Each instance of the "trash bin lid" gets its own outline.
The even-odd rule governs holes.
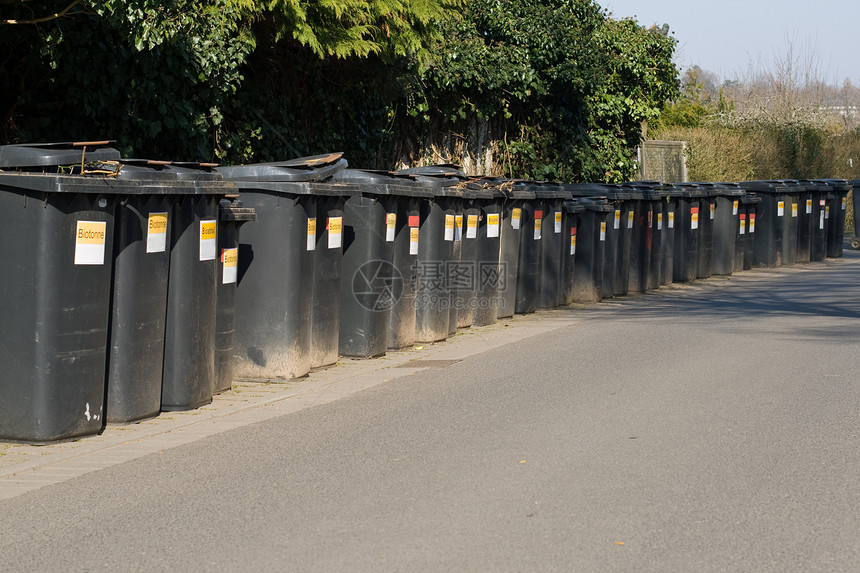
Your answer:
[[[272,182],[299,182],[322,181],[332,178],[335,174],[345,169],[348,164],[346,160],[342,158],[342,153],[333,153],[299,158],[286,161],[219,167],[218,170],[226,180],[237,181]]]
[[[585,211],[585,205],[577,200],[566,200],[564,203],[564,207],[567,213],[573,214],[578,213]]]
[[[798,180],[755,180],[751,181],[740,182],[739,184],[743,189],[760,193],[778,194],[795,193],[803,192],[808,189]]]
[[[443,196],[461,198],[465,195],[460,185],[465,182],[467,178],[464,173],[455,166],[445,164],[440,165],[426,166],[406,169],[396,171],[395,173],[410,175],[413,177],[414,184],[422,185],[431,189],[435,196],[442,197]]]
[[[32,169],[42,167],[50,167],[79,166],[88,162],[115,161],[120,160],[120,151],[108,146],[114,141],[107,141],[22,144],[17,144],[0,146],[0,169],[17,168],[21,170]]]
[[[762,197],[757,195],[752,192],[748,192],[740,198],[741,203],[746,204],[754,204],[758,203],[762,201]]]
[[[425,198],[433,197],[434,193],[425,185],[418,182],[415,176],[404,173],[380,170],[345,169],[334,176],[333,182],[348,184],[359,193],[379,195],[386,195],[407,196]]]
[[[818,180],[813,180],[813,182],[826,185],[832,190],[836,191],[847,192],[851,190],[854,182],[853,181],[849,183],[847,180],[841,179],[816,179]]]
[[[256,220],[256,211],[254,208],[242,207],[241,201],[222,200],[219,205],[219,218],[221,221],[242,223]]]
[[[586,210],[604,213],[609,213],[614,211],[614,206],[608,202],[607,198],[601,197],[582,197],[576,200],[584,206]]]

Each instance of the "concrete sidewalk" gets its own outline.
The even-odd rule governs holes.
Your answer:
[[[733,275],[671,286],[588,306],[578,305],[516,317],[491,326],[460,330],[456,335],[443,342],[419,346],[371,360],[342,360],[332,368],[312,373],[306,378],[284,383],[236,382],[231,391],[216,396],[210,405],[192,411],[163,413],[157,417],[134,424],[108,427],[102,434],[74,441],[42,446],[0,443],[0,499],[7,499],[45,486],[62,482],[95,471],[196,441],[206,437],[329,402],[433,366],[433,360],[453,362],[505,345],[591,319],[598,319],[634,306],[650,306],[672,297],[694,298],[707,296],[715,290],[769,282],[781,276],[811,272],[824,272],[834,266],[860,264],[860,258],[855,252],[844,259],[829,259],[824,262],[772,269],[758,269]]]

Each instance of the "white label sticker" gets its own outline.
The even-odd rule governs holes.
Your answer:
[[[165,252],[167,244],[167,233],[168,213],[164,212],[158,213],[150,213],[148,217],[146,252],[150,253]]]
[[[559,235],[562,231],[562,212],[554,212],[554,233]]]
[[[454,241],[462,241],[463,235],[463,215],[459,214],[455,216]]]
[[[214,220],[200,220],[200,235],[199,258],[200,261],[216,260],[217,256],[217,239],[216,234],[217,222]]]
[[[74,265],[104,265],[106,233],[106,222],[90,221],[77,221],[75,237],[75,250]]]
[[[742,214],[741,216],[740,214],[740,219],[739,234],[741,235],[745,235],[746,231],[746,216]]]
[[[795,218],[798,216],[798,204],[794,203],[792,203],[791,208],[792,217]]]
[[[780,217],[784,216],[784,205],[785,205],[784,201],[779,201],[777,205],[777,213],[778,217]]]
[[[830,205],[826,205],[825,210],[825,219],[829,219],[830,213]]]
[[[846,210],[847,208],[847,197],[843,197],[841,201],[841,206],[842,210]]]
[[[820,216],[819,227],[822,231],[825,227],[825,214],[824,210],[820,210]]]
[[[657,217],[657,229],[658,231],[662,231],[663,225],[663,214],[658,212]]]
[[[418,255],[419,237],[419,227],[410,227],[410,255]]]
[[[631,210],[628,213],[627,230],[628,228],[628,230],[633,228],[634,220],[634,212],[635,211]]]
[[[755,233],[755,222],[756,218],[755,214],[751,214],[750,216],[749,225],[749,232],[750,234]]]
[[[396,213],[386,213],[386,242],[392,242],[395,240],[396,222],[397,218]]]
[[[233,248],[231,249],[223,249],[221,254],[222,270],[222,284],[232,284],[237,282],[238,258],[238,248]]]
[[[343,217],[330,217],[328,220],[328,249],[334,249],[341,248],[342,244],[343,228]]]
[[[466,238],[473,239],[477,237],[478,217],[477,215],[467,215],[467,223]]]
[[[455,216],[452,214],[445,214],[445,228],[444,241],[454,241],[455,231]]]
[[[806,214],[811,214],[813,205],[812,199],[808,199],[806,202]]]
[[[572,227],[574,228],[571,228],[570,251],[570,255],[575,255],[576,251],[576,227]]]
[[[691,230],[698,230],[699,216],[699,207],[691,207]]]
[[[674,212],[672,211],[667,213],[668,219],[667,224],[667,228],[672,229],[674,228]]]
[[[543,213],[542,211],[534,211],[534,240],[540,240],[541,238],[542,221]]]
[[[714,220],[715,216],[715,207],[716,207],[715,203],[711,203],[709,204],[710,214],[710,220]]]
[[[500,236],[500,214],[487,214],[487,238],[493,238]]]
[[[516,230],[520,229],[521,213],[521,208],[513,208],[512,211],[511,222],[512,228]]]
[[[621,212],[620,210],[616,210],[614,214],[614,223],[613,228],[615,229],[620,229]]]
[[[314,251],[316,244],[316,218],[309,218],[307,228],[307,240],[306,251]]]
[[[606,235],[606,229],[607,225],[605,221],[602,221],[600,225],[600,241],[605,241]]]
[[[733,204],[733,216],[737,216],[738,215],[739,207],[739,201],[734,201]]]

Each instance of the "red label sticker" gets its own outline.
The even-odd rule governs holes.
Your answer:
[[[536,220],[538,219],[542,219],[543,213],[542,211],[535,211],[534,214]]]
[[[577,228],[575,227],[571,227],[571,235],[574,236],[576,235]]]
[[[740,214],[739,216],[742,221],[746,220],[746,215],[744,214]]]
[[[408,219],[408,226],[411,227],[419,227],[420,225],[419,223],[420,217],[416,215],[417,216],[409,216]]]
[[[691,214],[698,214],[699,212],[699,208],[697,207],[691,207]]]

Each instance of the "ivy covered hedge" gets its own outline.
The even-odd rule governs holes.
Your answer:
[[[666,100],[677,94],[677,71],[671,61],[675,40],[656,30],[647,31],[632,20],[614,21],[592,0],[271,0],[262,3],[239,0],[153,2],[149,0],[37,0],[0,3],[0,110],[0,142],[115,138],[126,155],[231,163],[261,161],[336,150],[344,151],[355,166],[390,168],[406,148],[420,150],[438,130],[459,130],[479,119],[504,126],[500,143],[512,176],[516,177],[613,181],[633,175],[632,149],[639,141],[642,120],[653,118]]]

